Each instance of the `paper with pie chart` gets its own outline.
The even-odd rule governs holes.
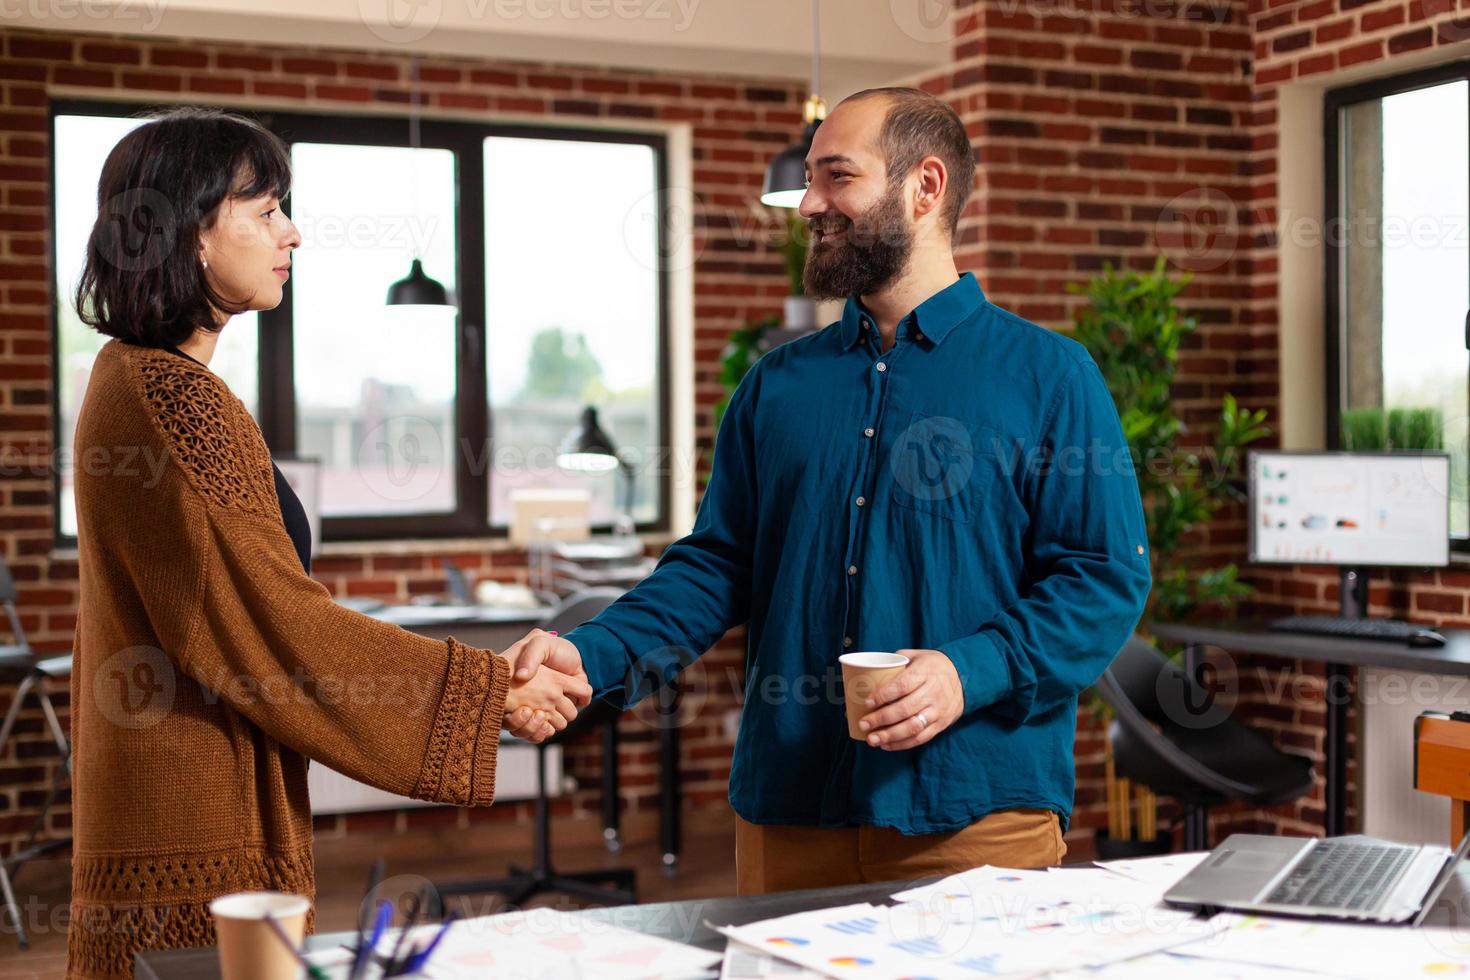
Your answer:
[[[1206,938],[1218,929],[1211,921],[1158,906],[1156,890],[1105,871],[1029,872],[986,867],[894,896],[899,905],[858,904],[804,913],[721,930],[728,937],[836,978],[861,977],[959,978],[1029,976],[1134,958]]]
[[[1326,976],[1371,980],[1419,978],[1470,978],[1470,935],[1461,930],[1431,927],[1401,928],[1243,915],[1221,915],[1215,917],[1228,927],[1208,942],[1178,948],[1176,955],[1317,972]]]

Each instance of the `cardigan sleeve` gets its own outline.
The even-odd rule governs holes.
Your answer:
[[[244,407],[207,369],[148,351],[135,356],[135,368],[159,451],[169,456],[150,487],[141,487],[116,514],[132,528],[114,537],[136,545],[115,549],[119,558],[132,564],[132,575],[160,643],[180,671],[283,745],[362,782],[412,798],[463,805],[487,805],[493,800],[496,756],[511,671],[503,657],[450,640],[434,641],[344,608],[304,572],[280,517],[267,448]]]

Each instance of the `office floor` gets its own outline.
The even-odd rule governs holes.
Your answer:
[[[530,827],[487,825],[469,831],[437,830],[385,836],[364,833],[335,839],[318,839],[316,849],[318,932],[350,929],[371,863],[380,855],[387,860],[387,876],[416,876],[445,880],[493,876],[502,873],[508,861],[529,861],[531,842]],[[621,854],[609,854],[599,841],[600,828],[595,820],[558,819],[553,828],[553,863],[562,871],[628,866],[637,870],[640,900],[650,902],[734,894],[734,817],[727,813],[701,813],[687,822],[679,875],[671,879],[663,874],[658,850],[656,820],[625,820],[625,846]],[[23,954],[16,949],[14,929],[7,915],[0,927],[0,980],[63,980],[66,942],[64,930],[50,926],[54,918],[62,921],[68,893],[69,863],[63,860],[37,862],[24,868],[17,890],[31,929],[31,949]],[[467,914],[489,914],[490,897],[471,898]],[[532,904],[556,904],[558,899],[547,895]]]

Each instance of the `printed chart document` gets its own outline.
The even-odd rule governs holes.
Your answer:
[[[1160,889],[1102,869],[1023,871],[984,867],[895,895],[898,906],[859,904],[808,912],[721,930],[728,938],[833,977],[907,976],[973,978],[980,976],[1038,976],[1054,971],[1099,966],[1189,944],[1211,936],[1224,926],[1159,904]]]

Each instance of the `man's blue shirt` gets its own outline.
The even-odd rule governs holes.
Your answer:
[[[877,328],[856,298],[849,299],[841,320],[762,356],[733,394],[717,437],[711,476],[692,532],[669,547],[651,575],[593,620],[570,632],[597,694],[625,704],[649,692],[646,675],[662,676],[704,652],[733,627],[748,623],[744,704],[730,780],[730,802],[751,823],[890,826],[908,834],[954,831],[998,810],[1032,806],[1070,815],[1074,784],[1073,742],[1078,695],[1097,678],[1137,624],[1150,586],[1148,546],[1137,483],[1114,404],[1097,367],[1082,346],[991,304],[968,272],[901,320],[895,345],[883,353]],[[837,659],[845,651],[892,651],[905,648],[939,649],[951,658],[962,680],[965,714],[926,745],[905,751],[879,750],[848,738]]]

